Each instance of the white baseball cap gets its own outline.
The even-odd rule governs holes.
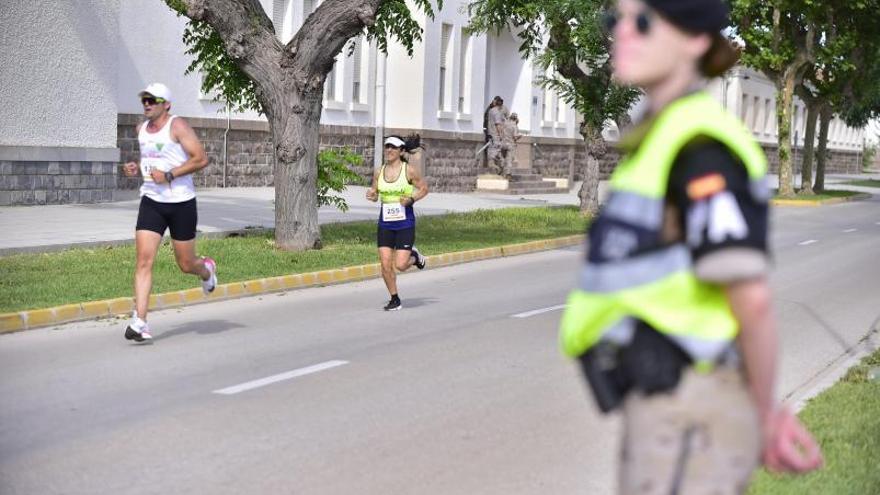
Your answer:
[[[142,97],[146,94],[148,94],[158,98],[162,98],[167,102],[172,102],[172,97],[171,92],[168,87],[161,83],[151,83],[144,89],[139,93],[139,96]]]

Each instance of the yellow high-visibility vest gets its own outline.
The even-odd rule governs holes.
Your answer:
[[[727,348],[739,330],[722,287],[699,280],[694,276],[690,249],[682,242],[661,246],[607,262],[587,262],[581,274],[579,287],[571,292],[561,323],[560,335],[563,351],[570,356],[581,355],[602,339],[625,340],[639,319],[676,341],[692,358],[700,369],[710,366]],[[749,178],[751,195],[755,201],[766,203],[770,196],[766,181],[767,163],[763,151],[741,122],[723,109],[707,93],[699,92],[681,98],[668,106],[657,116],[637,147],[625,156],[610,178],[611,194],[601,214],[620,224],[659,234],[662,228],[670,172],[680,151],[696,138],[704,137],[722,143],[744,164]]]

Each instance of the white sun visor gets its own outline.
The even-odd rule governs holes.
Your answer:
[[[386,138],[384,144],[388,145],[389,144],[396,147],[402,147],[406,144],[405,143],[402,139],[393,136]]]

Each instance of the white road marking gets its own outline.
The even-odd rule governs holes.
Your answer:
[[[844,233],[848,233],[855,232],[859,229],[855,228],[850,228],[852,229],[847,229],[842,232]]]
[[[564,304],[558,305],[534,310],[516,314],[515,314],[510,317],[517,318],[526,318],[537,315],[565,308],[567,306]]]
[[[224,395],[231,395],[261,387],[282,381],[315,373],[332,368],[348,364],[349,361],[333,360],[314,365],[270,376],[221,389],[213,391],[212,393]]]
[[[810,239],[812,240],[807,240],[800,243],[798,244],[802,246],[803,246],[812,244],[818,242],[817,240],[814,240]]]

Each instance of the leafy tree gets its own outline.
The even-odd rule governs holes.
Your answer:
[[[779,193],[783,196],[794,196],[793,169],[791,155],[791,119],[792,105],[795,88],[803,82],[804,74],[815,64],[821,35],[817,30],[814,20],[822,18],[823,5],[814,0],[731,0],[731,17],[737,33],[745,42],[742,60],[746,64],[764,73],[774,84],[777,90],[776,109],[778,136],[779,180]]]
[[[610,120],[623,127],[628,123],[628,111],[639,95],[638,90],[614,84],[611,77],[608,36],[601,27],[600,15],[615,2],[592,0],[475,0],[469,4],[468,11],[471,17],[470,29],[475,32],[497,32],[512,28],[521,43],[519,48],[522,55],[534,57],[543,70],[552,69],[553,75],[542,79],[542,84],[553,89],[584,117],[579,130],[585,141],[587,159],[583,171],[584,182],[579,194],[582,212],[593,213],[598,210],[599,163],[606,152],[606,145],[601,131]]]
[[[797,94],[806,104],[808,111],[802,178],[801,195],[824,190],[824,173],[829,125],[835,111],[850,127],[863,127],[880,108],[880,85],[877,78],[880,74],[880,25],[873,13],[880,7],[880,0],[868,0],[853,2],[842,0],[834,0],[823,3],[824,8],[813,21],[815,30],[821,33],[815,64],[805,72],[804,80],[797,88]],[[811,169],[817,117],[819,122],[819,148],[816,153],[817,169],[815,184],[811,184]]]
[[[308,17],[289,42],[283,45],[276,35],[274,26],[257,0],[164,0],[173,10],[190,19],[183,39],[195,59],[189,70],[198,70],[204,74],[203,90],[216,92],[236,109],[252,109],[266,115],[271,130],[274,152],[276,246],[288,250],[300,250],[321,247],[320,232],[317,218],[319,174],[317,152],[324,83],[338,55],[350,38],[365,32],[369,40],[375,40],[381,50],[387,50],[389,41],[399,42],[411,53],[415,42],[421,40],[421,29],[404,0],[325,0]],[[433,19],[434,9],[430,0],[410,0]]]

